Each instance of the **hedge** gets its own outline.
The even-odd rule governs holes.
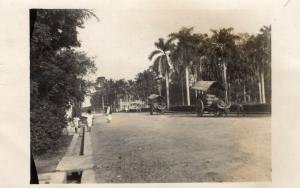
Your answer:
[[[192,106],[171,106],[169,107],[169,111],[178,112],[195,112],[196,110],[196,106],[194,105],[190,105]]]
[[[271,105],[269,104],[246,104],[244,105],[243,106],[242,104],[244,113],[271,113]],[[192,113],[196,112],[196,106],[194,105],[190,105],[192,106],[171,106],[169,109],[170,112],[188,112]],[[230,112],[236,113],[237,112],[240,105],[236,104],[232,104],[230,108]]]
[[[34,154],[39,155],[45,153],[47,150],[57,148],[57,142],[60,137],[62,133],[63,128],[67,126],[67,120],[65,116],[65,108],[61,107],[50,102],[46,100],[38,100],[36,97],[35,100],[31,100],[30,124],[31,138],[31,142],[32,150]]]
[[[271,113],[271,104],[245,104],[247,105],[243,105],[244,111],[246,113]]]

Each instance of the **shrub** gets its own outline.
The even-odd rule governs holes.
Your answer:
[[[245,113],[271,113],[271,105],[269,104],[244,104],[246,105],[242,105]],[[169,111],[174,112],[196,112],[196,106],[194,105],[190,105],[192,106],[171,106],[169,109]],[[229,110],[234,113],[237,112],[238,112],[239,106],[238,104],[232,104]]]
[[[141,112],[150,112],[150,108],[141,108]]]
[[[246,104],[248,105],[243,105],[244,111],[246,113],[271,113],[271,104]]]
[[[169,111],[180,112],[195,112],[196,110],[196,106],[192,105],[193,106],[173,106],[169,107]]]
[[[95,72],[96,70],[93,59],[88,57],[84,52],[77,51],[72,47],[80,47],[80,42],[77,38],[77,28],[83,26],[85,20],[90,16],[94,15],[91,11],[75,9],[70,10],[32,9],[30,12],[30,73],[30,112],[31,148],[34,154],[41,154],[47,150],[56,147],[57,140],[61,136],[63,128],[67,125],[66,116],[66,111],[71,104],[77,104],[83,100],[89,83],[83,78],[86,74]],[[78,110],[76,113],[80,113]]]
[[[31,144],[33,153],[39,155],[45,152],[49,149],[55,147],[58,139],[61,135],[62,129],[66,126],[67,122],[65,116],[65,108],[57,106],[49,101],[45,100],[41,100],[35,99],[37,100],[32,100],[31,105],[30,123],[31,125]]]

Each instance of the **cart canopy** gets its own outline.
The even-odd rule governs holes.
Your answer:
[[[148,98],[148,99],[152,100],[162,97],[159,95],[155,94],[151,94]]]
[[[224,90],[224,88],[219,82],[215,81],[199,81],[195,83],[192,88],[193,89],[207,92],[207,90],[208,90],[212,87],[217,87],[223,90]]]

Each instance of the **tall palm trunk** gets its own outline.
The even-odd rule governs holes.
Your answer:
[[[224,79],[225,93],[225,102],[228,103],[228,91],[227,76],[227,67],[225,62],[223,62],[223,75]]]
[[[259,101],[262,105],[262,93],[261,82],[259,78],[258,82],[259,92]]]
[[[258,76],[258,81],[259,95],[259,103],[262,104],[263,103],[262,98],[262,89],[261,80],[260,69],[258,69],[258,73],[257,78]],[[256,64],[256,58],[253,58],[254,64]]]
[[[158,68],[159,76],[162,77],[162,63],[161,62],[162,58],[160,56]]]
[[[165,71],[166,86],[166,93],[167,105],[168,110],[169,108],[170,103],[169,94],[169,77],[168,70]]]
[[[187,98],[187,105],[190,106],[190,98],[189,83],[189,73],[188,66],[186,66],[185,69],[186,82],[186,86]]]
[[[185,105],[185,100],[184,91],[184,87],[183,78],[180,78],[181,85],[181,89],[182,101],[182,105]]]
[[[197,76],[198,72],[196,68],[196,73],[195,84],[198,80],[198,74]],[[197,100],[198,95],[197,90],[195,90],[195,97]]]
[[[261,77],[261,88],[262,102],[264,105],[266,103],[265,92],[264,76],[264,72],[262,70],[260,75]]]
[[[162,80],[160,78],[158,87],[159,93],[160,97],[162,94]]]

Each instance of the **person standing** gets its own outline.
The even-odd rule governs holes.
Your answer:
[[[91,130],[93,122],[93,114],[92,114],[90,109],[88,109],[87,112],[86,116],[87,120],[87,126],[88,130],[86,131],[91,132]]]
[[[79,132],[78,131],[80,118],[76,116],[73,118],[74,129],[75,127],[75,133]]]
[[[200,117],[202,117],[204,112],[204,103],[205,99],[204,94],[201,90],[200,93],[198,95],[196,102],[196,107],[197,115]]]
[[[150,107],[150,115],[153,115],[154,109],[153,102],[151,102]]]
[[[112,111],[110,106],[108,106],[107,109],[106,113],[107,119],[107,123],[110,123],[112,120]]]

